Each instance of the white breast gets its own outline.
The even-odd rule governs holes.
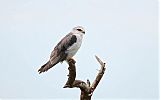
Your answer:
[[[68,54],[67,59],[72,58],[77,52],[81,45],[83,36],[78,34],[75,34],[77,39],[77,40],[72,46],[67,49],[66,53]]]

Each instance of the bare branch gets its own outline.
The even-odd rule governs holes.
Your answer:
[[[105,71],[105,63],[104,63],[96,56],[95,56],[97,60],[100,64],[101,66],[100,65],[101,69],[99,71],[98,75],[97,75],[95,80],[94,81],[91,86],[91,91],[93,92],[95,90],[101,79],[102,78]]]
[[[88,93],[90,88],[88,86],[84,81],[79,80],[75,80],[73,84],[73,87],[76,87],[81,89],[81,91],[85,91],[83,92]]]
[[[104,67],[105,66],[105,62],[104,64],[100,59],[101,58],[97,58],[99,57],[95,55],[95,57],[100,64],[100,65]]]
[[[90,83],[89,79],[87,79],[87,83],[88,87],[90,87]]]
[[[75,61],[74,59],[71,59],[68,61],[69,67],[68,69],[69,71],[68,79],[64,87],[65,88],[72,88],[77,87],[75,88],[80,88],[81,92],[80,100],[91,100],[91,97],[94,91],[98,85],[101,79],[102,78],[105,71],[105,63],[104,63],[96,56],[95,56],[98,62],[100,63],[101,67],[98,74],[97,74],[96,78],[92,84],[91,86],[90,83],[89,79],[88,78],[86,84],[84,81],[80,80],[75,80],[76,76],[76,72]]]
[[[75,65],[76,61],[74,59],[70,59],[67,61],[69,65],[68,70],[69,70],[68,79],[64,87],[62,88],[66,88],[69,87],[67,88],[72,88],[73,82],[75,81],[76,75],[76,69]]]

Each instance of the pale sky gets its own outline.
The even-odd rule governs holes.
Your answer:
[[[77,78],[85,81],[89,78],[92,83],[97,74],[99,67],[94,55],[98,55],[101,59],[107,63],[107,69],[99,85],[94,93],[93,98],[102,98],[106,99],[110,98],[147,99],[154,99],[158,98],[158,2],[155,0],[0,0],[0,69],[0,98],[33,98],[37,99],[56,98],[60,98],[79,99],[80,91],[79,89],[64,89],[63,87],[67,79],[68,70],[67,69],[68,65],[64,62],[63,64],[59,64],[47,72],[39,75],[37,71],[49,58],[51,52],[60,39],[71,31],[72,28],[78,25],[85,27],[86,31],[82,45],[80,49],[74,58],[76,59],[77,74]]]

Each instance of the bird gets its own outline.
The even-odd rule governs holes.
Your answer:
[[[46,72],[47,71],[54,66],[60,62],[62,63],[64,61],[68,61],[69,59],[73,59],[72,58],[77,52],[81,46],[83,37],[84,33],[85,35],[85,31],[84,27],[80,26],[77,26],[73,28],[66,36],[62,38],[54,48],[50,55],[50,57],[48,61],[46,62],[48,63],[46,63],[39,68],[41,69],[38,69],[39,74],[43,72]]]

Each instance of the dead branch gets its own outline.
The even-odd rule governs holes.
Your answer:
[[[69,66],[68,68],[69,72],[68,79],[64,87],[65,88],[72,88],[77,87],[75,88],[80,88],[81,92],[80,100],[91,100],[91,98],[93,94],[94,91],[98,85],[101,79],[102,78],[105,71],[105,63],[104,63],[96,56],[95,56],[97,60],[101,66],[100,65],[100,69],[96,77],[96,78],[92,84],[93,85],[90,85],[90,81],[88,79],[87,82],[85,82],[81,80],[75,80],[76,76],[76,70],[75,61],[74,59],[70,59],[68,62]]]
[[[68,79],[64,87],[62,88],[66,88],[69,87],[67,88],[72,88],[73,82],[75,81],[76,75],[76,69],[75,65],[76,61],[74,59],[70,59],[67,61],[69,65],[68,70],[69,70]]]
[[[104,63],[96,56],[95,56],[97,60],[101,66],[100,65],[101,69],[99,71],[98,75],[97,75],[95,80],[94,81],[91,86],[91,88],[92,94],[93,92],[96,88],[102,77],[105,71],[105,63]]]

